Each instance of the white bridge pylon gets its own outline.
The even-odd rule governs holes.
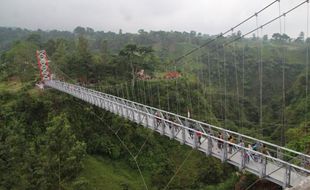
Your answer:
[[[170,138],[192,147],[205,153],[206,155],[215,157],[254,174],[280,185],[286,187],[296,186],[303,180],[310,175],[310,170],[305,168],[309,162],[310,156],[293,150],[260,140],[215,126],[182,116],[169,112],[145,105],[115,96],[79,86],[56,80],[45,80],[44,85],[66,93],[118,115],[157,132]],[[261,145],[265,145],[268,151],[268,155],[246,148],[244,144],[251,144],[256,143]],[[232,143],[228,140],[228,136],[238,140],[236,143]],[[223,134],[223,138],[218,138],[217,135],[219,133]]]

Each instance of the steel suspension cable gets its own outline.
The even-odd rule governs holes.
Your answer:
[[[238,122],[239,120],[238,124],[240,127],[240,117],[241,113],[240,108],[239,91],[238,72],[237,62],[236,58],[237,60],[236,49],[236,43],[234,43],[233,46],[234,55],[234,59],[235,75],[236,88],[237,100],[237,105],[236,107],[238,111],[237,110],[238,114]]]
[[[226,56],[225,47],[223,44],[223,59],[224,75],[224,128],[228,127],[227,126],[226,123],[227,125],[227,84],[226,69]]]
[[[200,74],[201,80],[200,85],[197,85],[197,90],[199,90],[201,86],[202,91],[201,92],[202,97],[201,100],[202,100],[201,105],[202,110],[203,110],[207,113],[206,109],[207,110],[208,110],[207,103],[206,91],[207,79],[206,80],[207,74],[203,72],[206,72],[206,67],[204,63],[203,64],[203,59],[202,54],[200,49],[199,52],[199,61],[198,61],[202,66],[202,68],[200,70]],[[205,114],[201,111],[198,109],[198,111],[202,113],[201,116],[202,120],[205,116]],[[198,76],[197,79],[199,80]],[[200,104],[200,102],[197,103]]]
[[[284,16],[293,11],[301,6],[306,3],[308,3],[309,0],[305,0],[294,7],[290,9],[284,13],[274,18],[260,26],[258,26],[254,29],[239,37],[232,40],[228,42],[223,44],[223,46],[227,46],[227,45],[232,43],[243,38],[248,35],[254,32],[259,30],[260,29],[264,29],[262,28],[270,24]],[[262,111],[260,111],[260,126],[262,126]],[[260,98],[260,104],[262,104],[262,98],[261,98]],[[260,93],[261,94],[262,94],[262,89],[260,89]],[[262,81],[262,74],[261,76],[261,81]],[[261,95],[260,95],[260,97],[263,97]],[[254,15],[257,16],[257,15],[258,14]],[[262,84],[259,85],[262,86]]]
[[[245,44],[244,42],[242,49],[242,90],[243,88],[242,93],[242,114],[246,113],[245,112],[244,106],[245,92]],[[244,116],[242,116],[241,125],[241,132],[243,132]]]
[[[196,87],[197,93],[197,113],[201,113],[200,112],[200,98],[199,87],[201,84],[199,76],[199,70],[197,73],[197,83],[196,85],[197,89]],[[200,54],[199,52],[201,52],[201,50],[199,50],[198,54],[197,52],[198,55],[196,55],[196,64],[200,64],[199,56]],[[202,79],[203,81],[203,69],[200,69],[200,76]],[[200,114],[196,115],[198,116]]]
[[[284,42],[282,42],[283,46],[282,59],[282,121],[281,138],[281,145],[284,146],[285,144],[285,125],[285,114],[286,100],[285,83],[285,70],[286,60],[285,56],[286,52],[285,50],[285,46]],[[283,35],[285,34],[286,26],[286,20],[284,15],[283,20]]]
[[[211,68],[210,57],[210,53],[208,49],[207,55],[208,69],[208,79],[209,77],[208,84],[208,90],[209,92],[213,89],[212,88],[211,83],[212,85],[211,76]],[[213,111],[212,106],[212,95],[210,92],[209,102],[210,102],[209,115],[212,114],[212,109]]]
[[[158,103],[158,108],[161,109],[160,96],[160,91],[159,86],[160,82],[158,82],[157,87]]]
[[[176,95],[175,93],[176,98],[177,108],[177,114],[180,114],[180,101],[178,87],[178,78],[176,78],[175,83],[175,91]]]
[[[309,70],[309,44],[310,42],[308,41],[309,39],[309,0],[307,3],[307,17],[306,22],[307,20],[306,27],[307,27],[306,30],[306,45],[307,49],[306,56],[306,91],[305,89],[306,93],[306,97],[305,114],[305,127],[308,128],[308,115],[307,117],[308,111],[308,84],[309,76],[308,78]]]
[[[137,95],[139,97],[138,102],[142,104],[144,100],[142,86],[143,79],[142,81],[141,79],[137,81],[137,92],[138,90]]]
[[[219,88],[217,89],[222,90],[223,90],[222,85],[221,73],[219,72],[221,71],[220,66],[219,53],[218,49],[219,49],[217,46],[216,55],[217,64],[218,80],[218,84]],[[224,120],[225,116],[224,115],[224,105],[223,96],[219,96],[220,101],[219,99],[220,103],[221,101],[221,106],[220,106],[221,108],[222,118],[220,119]]]
[[[144,79],[143,79],[139,81],[139,94],[141,95],[139,95],[141,98],[140,103],[144,104],[143,103],[145,104],[145,100],[143,86]]]
[[[272,19],[258,27],[250,31],[245,34],[234,39],[226,43],[223,44],[226,45],[230,44],[247,36],[260,29],[261,28],[265,28],[263,27],[267,26],[277,20],[286,15],[290,13],[301,6],[309,1],[310,0],[306,0],[302,2],[294,7],[290,9],[286,12]]]
[[[186,101],[187,107],[187,115],[190,119],[192,115],[192,113],[193,113],[191,100],[190,93],[191,89],[190,91],[190,85],[188,80],[186,80],[187,95],[187,103]]]
[[[141,80],[140,81],[139,90],[140,88],[139,92],[141,97],[141,103],[144,103],[145,105],[145,99],[143,86],[144,80],[145,79]]]
[[[87,111],[89,112],[93,115],[99,120],[106,126],[108,127],[108,131],[109,129],[117,138],[121,144],[129,154],[132,158],[135,163],[136,166],[143,183],[145,189],[148,190],[148,186],[144,177],[142,171],[138,162],[137,159],[129,148],[125,143],[124,140],[122,140],[118,134],[118,131],[113,130],[111,125],[110,125],[101,117],[95,112],[92,110]],[[84,105],[78,101],[74,101],[77,103],[82,107],[84,107]]]
[[[247,18],[241,22],[236,25],[232,27],[226,31],[217,35],[216,36],[216,37],[210,40],[209,40],[200,46],[191,50],[183,55],[182,55],[174,60],[174,63],[176,63],[182,59],[188,56],[198,50],[212,43],[218,39],[219,38],[225,35],[234,30],[245,23],[253,18],[267,9],[280,0],[275,0],[257,12]]]
[[[123,85],[121,85],[122,95],[123,100],[125,97],[124,89]]]
[[[166,111],[170,111],[170,101],[169,90],[169,86],[168,79],[164,79],[166,80],[166,91],[167,105],[168,110]],[[166,73],[168,73],[168,69],[166,64]]]
[[[164,190],[168,189],[170,184],[174,179],[175,177],[182,168],[192,153],[194,149],[191,149],[188,153],[183,161],[176,170],[175,172],[168,182],[164,188]]]
[[[116,88],[116,93],[118,97],[120,97],[119,90],[120,89]]]
[[[262,128],[263,126],[263,107],[262,103],[263,99],[263,89],[262,91],[263,83],[263,73],[262,56],[263,46],[261,42],[259,32],[259,28],[257,31],[256,29],[257,37],[257,58],[259,59],[258,63],[259,77],[259,127]],[[258,20],[258,17],[256,17],[256,23],[257,29],[259,24]],[[263,28],[261,26],[261,35],[262,33]]]
[[[281,35],[282,33],[282,26],[281,17],[279,19],[279,28],[280,26],[279,31]],[[279,17],[280,16],[281,16],[281,1],[279,1],[278,6]],[[284,14],[284,16],[285,16],[285,15]]]
[[[192,88],[193,84],[191,84],[190,80],[189,83],[187,84],[189,84],[188,88],[189,92],[189,96],[190,108],[190,113],[192,119],[194,114],[193,103],[192,97],[193,89]],[[192,70],[191,71],[192,73]]]
[[[141,80],[136,80],[135,82],[134,91],[135,89],[136,102],[141,103],[142,103],[142,98],[140,90],[140,84]]]
[[[152,87],[152,82],[148,82],[147,85],[148,83],[147,87],[148,85],[148,95],[150,99],[150,105],[155,107],[155,104],[153,100],[153,95],[154,95]]]
[[[135,88],[135,82],[136,84],[135,79],[132,79],[131,86],[130,84],[132,99],[132,101],[137,101],[137,97],[136,99],[134,88],[135,90],[134,86]]]
[[[146,81],[144,79],[143,83],[143,87],[144,99],[144,104],[146,105],[147,104],[147,100],[146,89],[146,84],[145,86]]]
[[[262,41],[258,36],[258,40],[260,40],[260,62],[259,60],[260,67],[259,65],[260,71],[260,78],[259,76],[260,80],[260,128],[264,127],[263,126],[263,62],[262,58],[263,54],[263,45]],[[262,37],[263,29],[263,28],[261,28],[261,35]]]
[[[151,93],[152,94],[150,91],[150,86],[151,82],[149,81],[147,81],[146,84],[146,94],[149,98],[148,97],[149,102],[147,103],[151,106],[155,106],[153,104]]]
[[[93,111],[91,109],[89,112],[91,113],[100,120],[103,124],[107,126],[110,131],[115,135],[125,149],[133,159],[139,172],[141,178],[143,183],[146,190],[148,190],[148,187],[145,180],[142,172],[136,158],[133,154],[128,147],[120,137],[117,132],[119,132],[112,129],[111,125],[108,125],[106,121],[101,117]],[[58,67],[57,69],[65,75],[68,79],[73,81],[73,82],[75,81],[61,70]],[[80,106],[84,107],[84,105],[78,101],[74,101],[77,102]],[[56,65],[55,67],[57,67]]]
[[[130,98],[128,86],[126,82],[125,85],[126,89],[127,99],[130,100]]]

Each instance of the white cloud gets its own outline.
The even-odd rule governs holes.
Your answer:
[[[102,0],[0,0],[0,26],[15,26],[33,29],[49,29],[72,30],[77,26],[88,26],[97,30],[112,31],[117,31],[122,28],[124,32],[136,32],[142,28],[146,30],[171,30],[186,31],[195,30],[199,32],[211,34],[216,34],[228,29],[254,13],[274,0],[172,0]],[[298,35],[300,31],[306,31],[306,5],[291,14],[287,15],[286,22],[286,32],[290,35],[294,36]],[[276,3],[258,17],[259,25],[279,15],[279,8],[278,3]],[[304,0],[281,0],[281,11],[287,10],[303,1]],[[269,33],[279,32],[279,23],[278,21],[268,27],[263,29],[263,33]],[[244,33],[256,26],[255,18],[240,28]]]

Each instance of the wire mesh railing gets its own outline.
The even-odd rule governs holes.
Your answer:
[[[139,124],[149,127],[158,132],[171,138],[179,141],[190,146],[222,160],[249,171],[259,176],[264,177],[274,182],[284,186],[294,186],[301,180],[310,175],[309,164],[310,156],[296,151],[248,136],[189,118],[159,109],[111,95],[82,87],[77,85],[51,80],[53,81],[45,81],[45,85],[62,91],[119,115]]]

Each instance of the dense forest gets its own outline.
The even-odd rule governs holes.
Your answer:
[[[91,28],[77,27],[73,32],[52,30],[48,31],[0,27],[0,190],[13,189],[168,189],[245,189],[256,180],[255,176],[241,172],[236,168],[188,147],[178,143],[133,123],[62,93],[51,89],[40,90],[34,86],[40,79],[35,53],[38,49],[45,49],[49,57],[51,71],[56,78],[81,85],[186,116],[190,113],[190,117],[287,147],[310,154],[309,118],[308,75],[307,55],[310,41],[302,32],[294,39],[285,34],[276,33],[271,35],[255,36],[241,39],[224,47],[222,45],[242,35],[240,31],[218,39],[204,48],[197,48],[217,36],[208,35],[195,32],[159,31],[146,31],[142,29],[135,33],[95,31]],[[275,185],[263,181],[252,189],[280,188]],[[178,77],[167,79],[167,73],[178,72]],[[181,56],[194,48],[199,49],[185,58]],[[137,75],[142,69],[147,77]]]

